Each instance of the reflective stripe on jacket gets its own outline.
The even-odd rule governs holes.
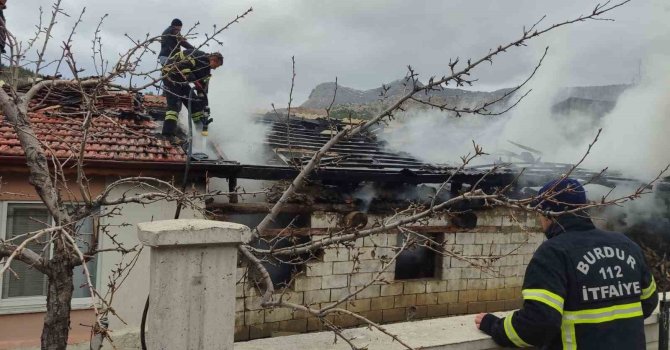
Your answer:
[[[198,81],[206,88],[211,75],[211,70],[209,62],[209,55],[201,51],[191,49],[177,52],[168,59],[162,70],[164,78],[177,83],[189,82],[190,83]]]
[[[643,320],[652,313],[658,302],[655,281],[648,268],[641,249],[623,234],[596,229],[589,218],[573,216],[561,218],[548,231],[548,239],[538,248],[527,268],[522,289],[523,308],[502,319],[490,314],[484,316],[480,329],[493,337],[496,342],[502,346],[519,347],[537,346],[546,349],[645,349],[645,340]]]

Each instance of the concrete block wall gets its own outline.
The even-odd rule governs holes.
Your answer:
[[[414,348],[437,350],[498,350],[503,349],[494,343],[490,337],[474,327],[474,315],[447,317],[411,322],[403,322],[385,326],[386,331],[394,335]],[[235,343],[234,350],[263,350],[267,349],[280,350],[309,349],[332,350],[347,350],[351,348],[346,342],[342,341],[333,342],[333,332],[318,332],[316,333],[295,335],[270,339],[262,339]],[[387,335],[375,330],[364,327],[343,330],[344,336],[351,340],[354,346],[371,350],[400,350],[406,348]],[[659,338],[658,308],[645,322],[646,350],[659,350],[658,342]],[[499,316],[506,316],[510,313],[498,313]]]
[[[447,225],[447,219],[442,217],[432,219],[417,228],[443,242],[446,250],[453,253],[437,257],[435,278],[408,280],[394,280],[395,265],[391,264],[382,272],[384,265],[394,254],[392,247],[397,245],[399,233],[387,233],[359,239],[352,248],[327,247],[318,259],[308,262],[302,273],[296,276],[291,287],[284,291],[284,300],[314,307],[330,305],[372,281],[374,277],[381,273],[382,280],[371,285],[341,307],[358,313],[375,322],[387,323],[472,313],[517,309],[521,303],[521,286],[525,268],[535,250],[544,238],[533,215],[509,210],[488,210],[478,212],[478,226],[471,230],[455,230]],[[236,290],[236,330],[235,339],[239,341],[267,337],[279,334],[309,332],[323,330],[322,322],[310,315],[285,309],[262,310],[258,291],[243,278],[238,282]],[[339,219],[336,213],[314,213],[311,223],[312,228],[333,228]],[[328,316],[330,321],[342,327],[359,326],[360,321],[350,316]],[[245,267],[239,267],[236,276],[246,276]],[[384,217],[369,217],[368,222],[373,223]]]

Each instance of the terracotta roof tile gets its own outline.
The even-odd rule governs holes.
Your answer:
[[[144,120],[140,121],[108,115],[93,117],[84,154],[85,159],[94,160],[139,161],[148,163],[157,162],[184,162],[186,157],[184,151],[164,140],[156,139],[154,133],[158,125],[151,121]],[[59,158],[73,157],[72,151],[78,149],[83,136],[82,127],[83,117],[79,117],[51,115],[46,112],[37,112],[30,115],[31,122],[39,139]],[[24,154],[19,141],[11,125],[0,115],[0,156],[19,156]],[[99,108],[131,110],[133,106],[132,95],[114,94],[104,96],[97,101]],[[152,104],[161,105],[161,98],[152,98]]]
[[[164,96],[152,95],[144,95],[144,106],[148,108],[151,107],[165,107],[167,103],[166,104],[166,100]]]

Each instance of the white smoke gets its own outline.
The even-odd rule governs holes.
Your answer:
[[[485,151],[499,158],[507,150],[517,153],[523,151],[507,141],[513,141],[543,152],[540,160],[548,162],[575,163],[581,159],[600,127],[602,134],[583,164],[583,168],[598,170],[606,167],[643,182],[653,179],[670,161],[670,92],[670,27],[666,24],[670,9],[665,0],[653,0],[645,4],[648,10],[644,24],[634,24],[631,29],[640,32],[641,49],[640,54],[641,75],[635,79],[635,83],[620,95],[613,110],[598,120],[594,115],[576,113],[557,115],[552,113],[552,106],[566,98],[564,88],[570,86],[571,69],[580,62],[573,60],[569,32],[551,38],[549,56],[528,86],[534,90],[520,105],[502,117],[466,116],[456,119],[438,111],[408,111],[385,133],[380,136],[395,151],[406,151],[427,162],[440,163],[460,163],[460,157],[472,151],[471,139],[483,146]],[[599,213],[610,223],[615,223],[614,228],[629,227],[637,223],[664,222],[668,226],[669,209],[667,201],[657,191],[620,207],[613,207]],[[618,186],[607,198],[612,199],[634,193],[636,184]],[[600,199],[598,193],[592,193],[592,199]],[[664,232],[662,228],[655,228],[654,232]],[[597,192],[593,185],[587,191]],[[621,67],[633,71],[632,67]],[[493,159],[487,158],[485,164]]]
[[[593,122],[592,116],[573,113],[566,115],[552,115],[552,107],[559,101],[563,91],[570,83],[567,79],[571,64],[570,58],[564,55],[570,51],[568,34],[552,36],[550,51],[538,72],[526,89],[532,89],[529,95],[516,107],[509,112],[505,126],[500,130],[496,146],[499,149],[510,149],[518,153],[519,149],[508,142],[513,141],[538,150],[542,152],[542,161],[573,163],[579,160],[579,155],[587,150],[582,146],[596,135],[597,129]]]
[[[211,80],[208,94],[211,112],[214,122],[210,125],[209,140],[218,143],[221,149],[227,158],[245,164],[266,164],[264,144],[268,130],[267,126],[259,123],[257,117],[254,113],[258,106],[258,94],[242,75],[234,71],[227,71],[225,65],[215,71]]]
[[[258,93],[239,72],[232,70],[227,70],[225,65],[214,71],[211,79],[208,94],[211,112],[214,121],[209,128],[209,138],[210,144],[217,143],[227,160],[237,161],[242,164],[266,164],[268,159],[265,141],[269,130],[268,126],[259,122],[258,107]],[[239,196],[239,202],[266,202],[266,195],[261,193],[269,186],[265,181],[240,179],[237,183],[239,192],[248,193]],[[228,179],[212,178],[210,182],[210,189],[228,192]],[[217,202],[228,202],[228,196],[217,196],[213,199]]]
[[[548,160],[565,162],[571,160],[563,154],[559,154],[557,146],[567,144],[570,148],[578,146],[568,140],[575,129],[584,132],[584,127],[580,125],[588,122],[571,123],[567,120],[552,118],[551,110],[561,89],[566,83],[563,72],[566,67],[565,58],[558,53],[567,40],[559,38],[552,41],[552,47],[542,66],[528,85],[509,101],[514,101],[529,88],[533,90],[521,103],[507,113],[499,116],[465,115],[458,118],[435,109],[429,110],[411,110],[402,114],[382,138],[388,142],[390,148],[397,150],[404,150],[425,161],[436,163],[454,163],[459,166],[461,157],[473,152],[473,141],[484,148],[485,152],[492,156],[479,158],[475,163],[489,163],[498,158],[508,159],[504,156],[508,150],[518,154],[522,151],[508,141],[513,141],[541,151],[545,154],[543,160]],[[453,107],[464,108],[474,108],[486,101],[480,101],[476,104],[469,106],[458,105]],[[579,117],[572,117],[571,121],[580,121]],[[506,107],[500,104],[497,107],[500,111]],[[577,140],[580,146],[582,140]]]
[[[480,117],[474,118],[465,117],[459,118],[445,116],[443,112],[435,110],[408,110],[380,135],[381,139],[387,142],[388,147],[393,150],[407,152],[425,162],[432,163],[444,163],[457,162],[459,157],[473,152],[472,140],[476,141],[487,149],[496,144],[500,130],[509,119],[505,117],[497,119]]]
[[[485,151],[499,158],[507,149],[518,154],[523,151],[507,141],[519,143],[542,152],[542,160],[550,162],[574,163],[580,160],[597,133],[598,128],[602,128],[601,136],[582,166],[598,170],[607,167],[642,181],[654,178],[670,161],[670,136],[670,83],[670,56],[666,45],[647,45],[651,51],[641,63],[643,73],[639,82],[625,91],[617,100],[615,108],[599,120],[593,115],[577,113],[554,115],[551,111],[553,105],[565,98],[565,87],[569,86],[570,69],[573,62],[569,54],[569,37],[564,36],[553,40],[549,55],[540,69],[528,86],[533,91],[520,104],[505,115],[493,117],[477,116],[450,117],[436,110],[415,110],[404,113],[392,127],[380,136],[394,150],[407,152],[427,162],[440,163],[459,163],[460,157],[472,151],[472,140],[483,146]],[[661,38],[670,39],[670,27],[657,31],[652,42]]]
[[[647,59],[645,66],[645,72],[639,85],[623,94],[620,98],[615,109],[601,120],[600,125],[603,129],[603,135],[598,147],[590,158],[587,164],[600,167],[610,166],[622,171],[626,174],[641,179],[651,179],[670,162],[670,155],[667,151],[670,147],[670,91],[670,55],[653,55]]]

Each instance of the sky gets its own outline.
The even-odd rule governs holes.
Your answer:
[[[101,30],[105,57],[113,60],[132,45],[126,34],[134,38],[160,34],[175,17],[181,18],[185,29],[199,22],[198,35],[190,42],[200,44],[213,25],[223,25],[252,6],[254,12],[222,34],[223,45],[213,44],[207,50],[223,52],[225,65],[214,73],[215,84],[244,84],[243,91],[253,96],[253,103],[260,109],[269,109],[272,102],[281,107],[287,104],[291,79],[291,56],[296,60],[295,104],[302,103],[317,84],[338,79],[341,85],[361,89],[371,89],[404,76],[409,64],[425,79],[433,75],[440,76],[448,72],[447,62],[454,57],[475,58],[487,53],[489,49],[518,38],[524,25],[528,26],[547,15],[540,25],[544,26],[590,12],[597,2],[589,0],[451,0],[447,1],[355,0],[260,0],[256,1],[160,0],[63,0],[63,7],[70,17],[60,17],[46,56],[55,57],[81,9],[86,6],[84,21],[77,30],[74,49],[80,66],[88,69],[85,73],[93,74],[91,62],[91,40],[100,17],[109,14]],[[515,48],[490,65],[483,66],[473,77],[480,80],[473,89],[489,90],[510,86],[524,79],[546,47],[550,45],[550,54],[568,57],[560,73],[566,85],[600,85],[632,82],[638,74],[641,61],[654,41],[640,39],[656,36],[653,30],[644,25],[644,19],[653,12],[666,14],[670,19],[670,4],[652,7],[647,0],[635,0],[608,15],[615,21],[594,21],[579,23],[532,42],[526,47]],[[28,40],[38,21],[40,5],[48,13],[52,2],[47,0],[14,1],[9,1],[5,13],[9,29],[21,40]],[[155,57],[148,57],[142,68],[155,68]]]

